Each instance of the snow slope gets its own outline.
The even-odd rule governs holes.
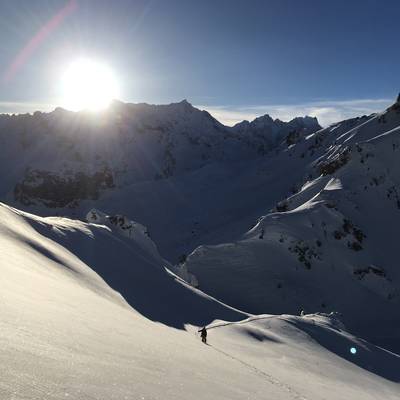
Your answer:
[[[182,328],[189,323],[200,325],[207,323],[216,318],[238,319],[246,315],[221,304],[200,292],[196,292],[181,280],[164,269],[169,264],[160,257],[156,248],[149,238],[146,246],[142,237],[126,238],[118,233],[119,228],[113,231],[109,226],[103,225],[91,224],[54,217],[42,218],[12,210],[2,205],[3,220],[7,227],[3,228],[7,236],[16,237],[23,242],[23,248],[28,248],[25,257],[29,259],[29,253],[51,259],[64,273],[68,273],[79,280],[80,284],[87,282],[91,288],[94,284],[91,275],[98,275],[103,279],[102,284],[118,291],[131,306],[148,318],[178,328]],[[9,249],[4,255],[3,264],[12,253]],[[16,234],[11,226],[15,224],[18,230]],[[150,281],[152,294],[148,294]],[[173,308],[174,313],[169,312]]]
[[[346,332],[343,326],[334,316],[312,314],[302,317],[286,315],[278,316],[268,315],[254,317],[241,322],[230,324],[213,324],[217,328],[208,330],[213,338],[213,345],[218,351],[251,368],[270,382],[287,392],[288,398],[305,399],[382,399],[397,399],[400,393],[398,368],[400,357],[368,343]]]
[[[349,399],[397,399],[399,395],[400,357],[369,344],[347,333],[335,316],[310,315],[301,318],[288,316],[265,316],[251,317],[240,322],[214,321],[209,328],[209,346],[202,345],[196,333],[199,325],[211,322],[214,318],[237,321],[247,316],[186,285],[163,268],[155,247],[142,244],[148,240],[138,233],[129,237],[121,232],[121,226],[98,214],[107,225],[91,224],[63,218],[43,218],[21,212],[1,204],[0,209],[1,318],[0,323],[0,399],[185,399],[190,398],[203,399]],[[349,347],[358,348],[357,356],[350,356]]]

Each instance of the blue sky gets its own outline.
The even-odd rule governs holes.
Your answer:
[[[284,119],[305,114],[317,115],[324,125],[338,119],[380,110],[392,101],[400,89],[400,53],[398,45],[400,2],[388,0],[337,1],[313,0],[204,0],[200,1],[182,0],[16,0],[0,2],[0,68],[3,78],[0,83],[0,112],[20,112],[52,108],[60,103],[59,83],[62,70],[71,60],[83,56],[106,62],[113,70],[121,86],[121,100],[161,104],[187,99],[193,104],[209,110],[222,121],[231,124],[244,118],[249,119],[265,113]],[[28,42],[44,29],[43,37],[26,49]],[[46,32],[46,26],[58,15],[58,19]]]

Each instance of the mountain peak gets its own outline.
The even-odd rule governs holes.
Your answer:
[[[60,114],[68,112],[68,110],[62,107],[58,106],[52,111],[52,113],[59,114]]]
[[[261,124],[272,124],[275,122],[273,118],[268,114],[264,114],[264,115],[258,117],[253,120],[252,123]]]
[[[183,99],[182,101],[175,103],[171,103],[171,106],[177,106],[182,109],[185,110],[190,110],[195,109],[192,104],[187,101],[187,99]]]
[[[314,117],[306,115],[307,116],[301,117],[296,117],[292,119],[289,123],[295,123],[303,125],[306,127],[315,127],[319,129],[321,128],[321,127],[317,118],[318,117]]]

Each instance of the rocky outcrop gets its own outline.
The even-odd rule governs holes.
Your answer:
[[[65,176],[41,170],[27,170],[23,180],[15,185],[14,192],[14,199],[25,205],[32,205],[38,202],[42,203],[48,207],[52,208],[75,207],[80,200],[90,199],[94,200],[98,199],[103,190],[114,187],[114,180],[112,172],[107,168],[92,174],[81,172],[76,172],[70,175]]]

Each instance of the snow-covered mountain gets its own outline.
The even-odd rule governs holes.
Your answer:
[[[307,116],[303,118],[298,117],[288,122],[284,122],[277,119],[275,120],[268,115],[264,115],[255,119],[251,122],[247,121],[243,121],[235,125],[232,129],[236,132],[251,146],[256,144],[259,146],[257,150],[261,153],[267,152],[285,139],[288,144],[293,144],[308,133],[308,134],[320,128],[317,119],[312,117]]]
[[[398,399],[400,375],[400,357],[349,334],[336,314],[311,314],[302,317],[265,315],[252,316],[232,308],[189,286],[165,268],[168,263],[162,260],[143,226],[121,216],[110,216],[93,209],[88,216],[95,224],[57,217],[43,218],[0,204],[0,286],[1,300],[0,341],[1,345],[0,382],[0,399],[122,399],[126,398],[151,399],[258,399],[273,398],[279,400],[306,399]],[[202,344],[197,334],[198,327],[216,320],[208,326],[208,347]]]
[[[398,241],[400,231],[400,102],[386,110],[379,114],[341,122],[307,136],[293,144],[283,147],[269,158],[277,174],[286,179],[284,174],[280,174],[282,166],[290,165],[293,170],[301,167],[303,179],[297,181],[292,195],[282,199],[249,230],[234,241],[214,246],[200,246],[186,259],[184,270],[195,275],[200,288],[234,306],[253,312],[293,313],[336,310],[342,313],[345,324],[354,331],[377,342],[397,349],[400,336],[400,270],[398,266]],[[229,285],[225,282],[229,275]]]
[[[261,130],[257,123],[247,129],[245,134],[221,124],[205,111],[197,110],[185,100],[179,103],[162,106],[143,104],[126,104],[115,101],[107,112],[102,114],[83,112],[75,113],[58,108],[49,114],[37,112],[32,115],[0,115],[0,142],[4,151],[0,152],[0,167],[11,171],[10,177],[0,187],[2,197],[6,195],[24,205],[44,205],[49,208],[76,208],[82,200],[97,199],[105,190],[144,181],[159,180],[197,170],[211,163],[250,159],[269,150],[281,139],[294,132],[300,135],[311,133],[319,128],[318,122],[310,118],[299,118],[288,123],[273,120]]]

